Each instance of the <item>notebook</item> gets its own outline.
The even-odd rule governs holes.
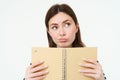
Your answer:
[[[97,48],[95,47],[91,47],[75,48],[53,48],[37,47],[33,47],[32,50],[32,63],[35,63],[42,60],[42,61],[46,62],[44,64],[49,66],[48,69],[49,73],[45,79],[43,80],[93,80],[92,78],[86,77],[82,75],[79,71],[81,69],[87,69],[79,66],[80,63],[84,63],[83,58],[87,58],[92,59],[97,61]]]

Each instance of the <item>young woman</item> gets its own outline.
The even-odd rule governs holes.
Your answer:
[[[61,48],[76,47],[85,47],[84,43],[82,42],[80,33],[80,29],[78,21],[74,12],[71,7],[66,4],[56,4],[52,6],[48,11],[46,15],[45,22],[47,30],[47,34],[49,43],[49,47],[57,47],[55,48],[59,47]],[[85,59],[83,60],[87,63],[82,63],[79,65],[83,67],[87,67],[90,69],[82,70],[78,71],[83,74],[85,76],[94,78],[92,79],[95,80],[103,80],[105,79],[102,69],[101,65],[97,62],[91,59]],[[43,64],[45,63],[44,61],[40,61],[40,62],[31,65],[26,69],[25,80],[43,80],[46,76],[47,78],[47,74],[49,74],[49,71],[48,73],[47,68],[50,68],[49,67]],[[40,65],[44,65],[45,66],[42,66]]]

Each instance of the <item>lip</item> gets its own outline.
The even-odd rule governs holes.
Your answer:
[[[61,42],[66,42],[68,40],[64,38],[59,38],[61,39],[57,39]]]

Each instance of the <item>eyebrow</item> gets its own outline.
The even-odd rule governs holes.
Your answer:
[[[50,24],[50,26],[53,25],[59,25],[57,23],[54,23]]]
[[[68,20],[68,19],[62,22],[64,23],[68,21],[72,22],[70,21],[72,20]]]
[[[54,23],[50,24],[50,26],[53,25],[59,25],[57,23]],[[68,20],[68,19],[62,22],[63,23],[64,23],[68,21],[72,22],[70,21],[72,20]]]

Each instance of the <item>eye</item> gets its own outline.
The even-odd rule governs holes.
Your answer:
[[[70,23],[68,21],[65,25],[65,27],[69,27],[70,25]]]
[[[58,29],[58,27],[56,26],[52,26],[53,31],[54,30]]]

